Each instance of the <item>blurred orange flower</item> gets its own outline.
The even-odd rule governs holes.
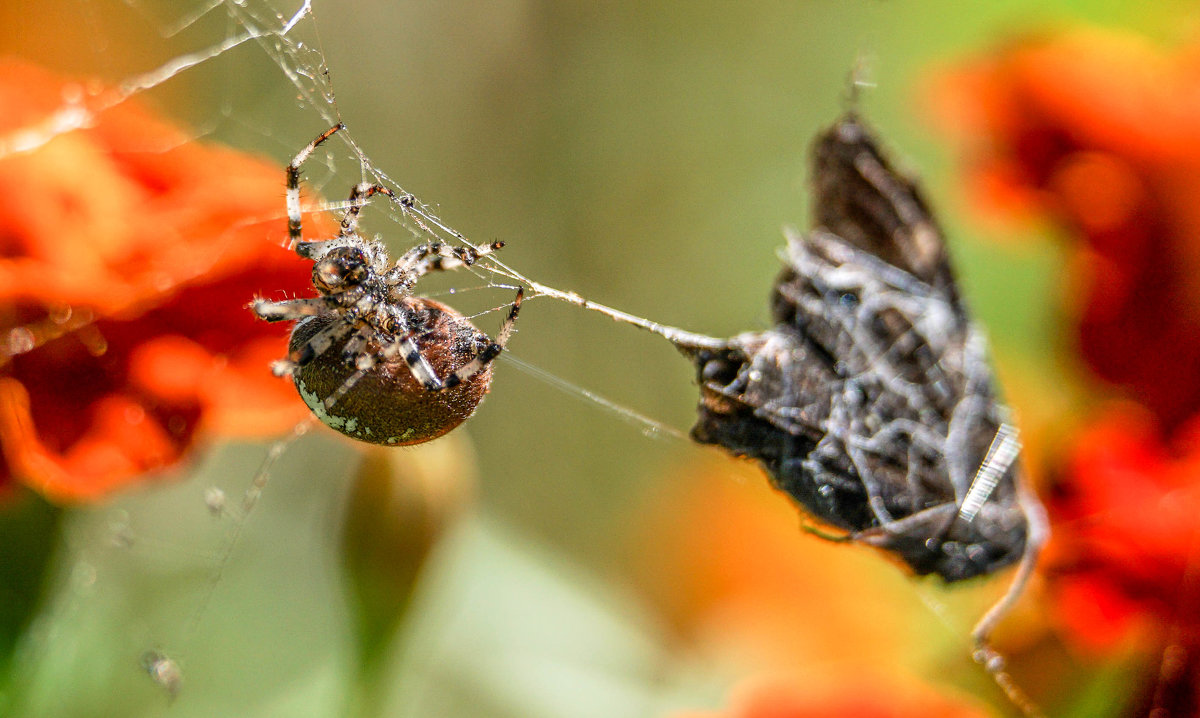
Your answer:
[[[280,431],[305,413],[291,386],[272,377],[266,367],[284,344],[286,329],[256,321],[244,307],[253,295],[303,291],[309,271],[282,244],[282,171],[279,166],[218,147],[201,145],[129,101],[114,102],[111,89],[61,79],[30,65],[0,62],[0,416],[0,486],[16,478],[55,501],[91,501],[179,460],[198,439],[212,432],[257,435]]]
[[[973,181],[993,207],[1046,214],[1060,224],[1072,240],[1079,351],[1097,375],[1126,389],[1158,417],[1168,432],[1200,409],[1200,209],[1200,46],[1185,48],[1168,55],[1132,35],[1095,31],[1075,32],[1016,42],[952,74],[937,95],[942,117],[967,140]]]
[[[728,712],[693,712],[678,714],[675,718],[969,718],[983,718],[989,714],[978,708],[946,697],[926,689],[880,683],[860,676],[840,686],[804,686],[784,680],[755,680],[742,685],[735,690]]]
[[[977,583],[956,590],[956,598],[967,600],[960,626],[929,608],[923,599],[938,603],[950,596],[939,591],[928,597],[906,572],[882,559],[879,552],[860,545],[828,542],[804,534],[798,509],[768,483],[758,468],[748,462],[724,458],[690,468],[673,489],[655,500],[651,525],[638,536],[635,551],[645,593],[689,645],[733,663],[734,674],[748,680],[734,693],[728,713],[688,713],[685,718],[799,718],[833,716],[973,716],[986,714],[952,697],[953,691],[928,680],[930,676],[946,673],[947,663],[986,685],[987,677],[970,662],[968,636],[971,624],[993,598],[990,592],[1004,585]]]

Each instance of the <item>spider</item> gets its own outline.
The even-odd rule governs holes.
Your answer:
[[[275,301],[257,297],[249,307],[259,318],[272,322],[294,320],[287,357],[272,364],[276,376],[291,376],[302,399],[322,422],[352,438],[383,445],[408,445],[428,441],[445,434],[470,417],[490,387],[492,363],[503,350],[514,329],[524,292],[520,287],[495,341],[474,327],[466,317],[445,304],[412,294],[415,285],[424,274],[472,266],[477,260],[503,247],[503,242],[458,248],[436,240],[410,249],[393,263],[382,243],[358,233],[359,212],[378,193],[392,198],[408,209],[416,200],[410,195],[397,198],[389,188],[365,181],[352,189],[337,237],[312,241],[302,240],[299,186],[302,165],[320,145],[345,127],[341,122],[319,135],[297,154],[285,170],[289,244],[299,256],[313,260],[312,281],[318,296]]]

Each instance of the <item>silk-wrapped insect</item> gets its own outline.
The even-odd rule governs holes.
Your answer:
[[[1006,675],[1001,657],[987,644],[990,632],[1020,595],[1048,532],[1044,511],[1024,480],[1016,432],[996,394],[984,334],[971,319],[953,277],[943,236],[915,182],[893,170],[862,120],[850,113],[817,138],[813,159],[814,223],[808,234],[789,231],[785,266],[770,295],[774,327],[720,341],[683,335],[669,337],[695,364],[702,394],[691,438],[758,461],[776,487],[790,496],[824,527],[812,529],[825,537],[870,544],[894,555],[919,574],[936,574],[949,583],[988,574],[1012,563],[1021,564],[1010,590],[975,627],[976,657],[1028,713],[1035,710]]]

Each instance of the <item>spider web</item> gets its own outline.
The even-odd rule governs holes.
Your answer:
[[[337,574],[337,541],[315,539],[312,530],[298,529],[304,516],[331,530],[348,503],[347,486],[360,458],[343,445],[325,441],[306,449],[311,421],[263,453],[261,446],[223,446],[203,458],[187,482],[75,514],[68,521],[58,563],[49,581],[52,600],[29,631],[18,665],[16,698],[1,695],[0,705],[19,715],[73,714],[80,706],[70,693],[99,695],[88,708],[124,712],[121,694],[158,684],[158,698],[136,701],[152,714],[167,708],[185,715],[239,714],[260,695],[295,694],[286,714],[342,715],[344,697],[333,687],[346,656],[329,656],[324,644],[345,644],[344,598],[328,576]],[[282,199],[282,165],[315,133],[341,120],[350,127],[305,165],[305,196],[326,198],[317,209],[340,214],[348,188],[367,179],[416,198],[411,204],[376,202],[364,213],[364,226],[383,235],[394,253],[434,238],[459,246],[470,241],[438,216],[438,210],[400,184],[369,157],[355,130],[355,118],[341,114],[310,2],[203,0],[186,6],[130,0],[124,4],[89,1],[77,7],[95,44],[84,72],[101,76],[114,90],[88,106],[68,100],[47,121],[0,139],[0,156],[32,151],[61,135],[89,126],[98,115],[134,99],[165,107],[195,129],[195,140],[216,140],[268,152],[281,160],[280,227],[286,219]],[[530,280],[501,259],[422,283],[419,292],[453,302],[490,333],[486,321],[505,307],[517,283],[530,289],[526,302],[546,296],[584,307],[584,298]],[[514,368],[633,427],[636,435],[671,437],[684,447],[684,433],[520,356],[519,340],[498,373],[506,379]],[[105,645],[88,678],[79,679],[78,645]],[[127,58],[107,45],[116,38],[131,38],[140,51]],[[270,665],[261,679],[247,680],[244,671],[258,660]],[[271,584],[293,586],[303,597],[264,594]],[[305,689],[296,692],[278,683],[308,676]],[[315,492],[301,490],[310,476],[328,483]],[[610,312],[614,318],[655,326],[630,314]],[[122,635],[111,635],[112,623],[129,620]],[[605,434],[627,435],[628,430],[603,428]],[[310,581],[294,586],[294,577],[308,574]],[[682,418],[691,401],[679,404]]]
[[[652,331],[669,331],[663,325],[589,301],[593,292],[604,298],[605,282],[589,283],[589,265],[571,272],[543,259],[562,255],[557,234],[656,202],[654,178],[630,177],[625,206],[591,207],[559,226],[523,224],[540,201],[564,201],[562,188],[546,186],[544,196],[512,196],[503,177],[477,177],[468,150],[447,162],[435,118],[475,111],[448,99],[437,66],[399,67],[364,61],[344,49],[384,8],[349,10],[304,0],[197,0],[187,3],[91,0],[72,7],[94,42],[80,68],[116,85],[108,107],[138,98],[163,107],[195,131],[195,137],[271,154],[280,166],[279,223],[283,227],[282,165],[317,133],[341,120],[349,126],[305,164],[306,198],[324,197],[321,209],[338,214],[351,186],[366,179],[416,198],[412,206],[376,200],[363,212],[365,229],[383,235],[393,254],[434,237],[456,245],[504,240],[508,247],[473,268],[423,280],[417,292],[452,303],[493,335],[515,285],[528,287],[527,306],[484,408],[467,426],[479,446],[484,504],[547,537],[566,537],[568,551],[603,569],[614,544],[606,539],[646,474],[677,462],[692,450],[685,437],[695,399],[690,367],[656,336],[587,316],[580,307]],[[335,608],[346,603],[336,582],[338,546],[315,535],[332,530],[351,499],[346,488],[359,460],[353,451],[302,425],[291,439],[266,451],[257,445],[221,447],[197,466],[190,481],[112,507],[80,512],[69,528],[65,561],[51,583],[67,587],[31,634],[32,662],[52,666],[33,677],[35,695],[53,708],[72,703],[49,697],[59,686],[80,682],[61,633],[105,630],[86,615],[125,615],[127,602],[153,601],[112,650],[112,664],[80,687],[106,693],[149,676],[178,701],[176,713],[218,714],[219,702],[188,703],[187,691],[222,696],[231,715],[259,696],[279,694],[288,675],[311,678],[292,703],[273,707],[283,714],[339,714],[336,684],[344,655],[313,663],[322,645],[346,643]],[[758,243],[739,246],[737,268],[722,254],[676,243],[621,237],[582,255],[583,261],[612,262],[622,270],[603,275],[624,297],[646,294],[645,315],[727,336],[748,328],[746,316],[765,322],[764,295],[777,266],[778,226],[802,216],[796,184],[809,133],[797,130],[790,146],[761,149],[776,162],[768,182],[788,210],[759,227],[739,228]],[[397,43],[444,45],[483,64],[503,50],[520,62],[525,6],[517,2],[481,16],[465,44],[449,16],[389,24]],[[0,140],[0,156],[31,149],[89,123],[89,112],[68,102],[49,122]],[[719,206],[740,223],[738,208],[769,192],[753,185],[742,191],[717,186],[676,207],[657,207],[665,221]],[[409,83],[426,87],[403,115],[372,108],[369,84]],[[470,137],[479,150],[525,162],[511,123]],[[851,55],[829,58],[824,107],[809,111],[822,122],[831,117]],[[454,190],[405,186],[410,175],[434,178],[464,174],[475,197],[456,202]],[[963,594],[951,601],[971,606],[949,620],[946,642],[962,642],[984,599]],[[601,418],[567,430],[555,416],[563,399],[596,407]],[[258,684],[237,673],[257,659],[273,665]],[[556,451],[534,458],[510,456],[542,441],[544,435]],[[311,581],[297,587],[298,561],[312,561]],[[551,509],[530,508],[525,494],[549,495]],[[534,278],[545,276],[582,292],[561,291]],[[680,291],[699,275],[710,285],[699,291]],[[495,220],[488,213],[516,218],[518,230]],[[530,107],[528,121],[535,124],[547,108]],[[679,305],[662,302],[674,292],[690,298]],[[272,584],[288,589],[286,612]],[[791,108],[795,86],[776,100]],[[298,632],[272,652],[262,646]],[[635,144],[629,152],[655,154],[656,148]],[[122,40],[138,46],[138,52],[113,49]],[[301,552],[288,552],[288,542],[308,542]],[[737,297],[727,302],[703,301],[712,295]],[[496,93],[521,98],[519,86]],[[920,592],[913,603],[937,602]],[[430,139],[414,140],[414,124]],[[719,224],[709,231],[736,237]],[[445,200],[446,211],[424,200]],[[188,501],[197,511],[180,516]],[[322,43],[322,31],[339,42]]]

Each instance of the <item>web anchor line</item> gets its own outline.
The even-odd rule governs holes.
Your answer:
[[[315,419],[310,416],[296,424],[288,434],[272,442],[235,510],[226,512],[223,499],[215,501],[212,494],[206,494],[206,505],[216,514],[228,513],[234,522],[231,528],[191,620],[189,629],[186,635],[190,637],[195,635],[216,591],[224,576],[230,560],[239,543],[244,528],[270,480],[272,470],[287,451],[316,425]]]

